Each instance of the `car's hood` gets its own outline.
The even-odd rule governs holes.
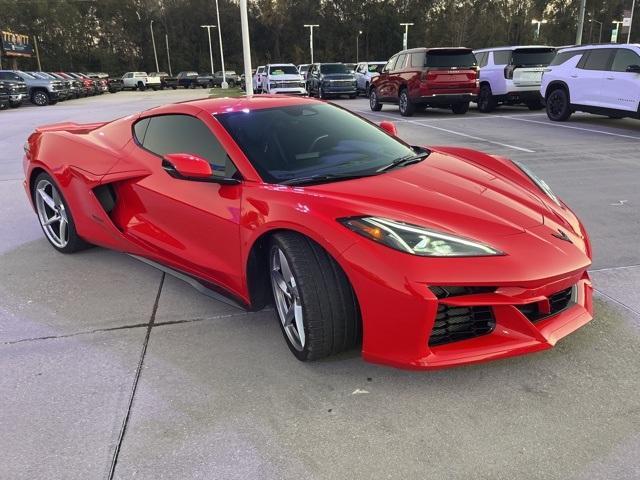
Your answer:
[[[544,217],[549,211],[539,198],[515,183],[477,165],[448,154],[434,152],[422,162],[375,176],[349,181],[327,183],[306,188],[334,198],[357,215],[376,215],[438,229],[477,239],[486,239],[521,233],[544,223]]]

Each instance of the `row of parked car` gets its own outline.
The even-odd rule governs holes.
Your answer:
[[[259,66],[255,71],[252,79],[254,93],[309,95],[325,98],[345,95],[353,99],[360,94],[368,96],[371,110],[380,111],[384,104],[397,104],[402,116],[410,116],[427,108],[447,108],[458,114],[467,113],[471,102],[477,103],[478,110],[487,114],[502,105],[526,105],[531,111],[545,108],[550,119],[556,121],[566,120],[575,110],[605,115],[614,118],[631,117],[640,118],[640,44],[598,44],[561,47],[532,45],[490,48],[475,50],[460,47],[452,48],[416,48],[400,51],[385,61],[368,61],[355,64],[341,63],[323,63],[295,65],[282,63]]]
[[[26,72],[18,70],[0,70],[0,107],[18,108],[24,101],[29,100],[34,104],[40,106],[53,105],[59,101],[101,94],[107,92],[113,93],[122,90],[122,81],[118,79],[112,79],[105,73],[46,72]]]
[[[177,76],[172,76],[165,72],[128,72],[123,75],[122,80],[124,89],[135,89],[142,90],[151,89],[156,90],[186,88],[209,88],[221,86],[225,79],[230,89],[240,84],[240,76],[235,71],[227,70],[223,78],[222,71],[201,74],[194,71],[185,71],[179,72]]]

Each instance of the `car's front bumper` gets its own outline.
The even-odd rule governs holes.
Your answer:
[[[280,88],[270,88],[268,91],[269,94],[278,94],[299,95],[307,95],[306,89],[302,87],[292,87],[294,88],[286,87]]]
[[[577,249],[573,252],[539,256],[545,261],[532,259],[531,253],[525,256],[521,253],[497,257],[443,258],[418,258],[380,246],[368,240],[360,240],[341,254],[340,261],[356,293],[362,318],[363,338],[362,354],[365,360],[408,369],[433,369],[481,362],[549,349],[559,340],[591,320],[593,314],[592,285],[586,269],[590,263],[588,257]],[[469,292],[440,296],[437,287],[448,289],[464,286]],[[554,303],[570,289],[571,296],[566,305]]]

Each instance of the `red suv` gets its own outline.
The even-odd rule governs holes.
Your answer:
[[[388,62],[379,76],[373,78],[370,93],[370,108],[374,111],[380,111],[383,103],[397,103],[402,116],[411,116],[418,109],[423,110],[427,107],[450,108],[455,114],[463,114],[467,112],[472,98],[478,94],[479,86],[479,70],[472,50],[465,48],[415,48],[398,52]]]

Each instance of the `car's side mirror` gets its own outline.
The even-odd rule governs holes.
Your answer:
[[[391,135],[397,137],[398,135],[397,129],[394,123],[390,121],[383,121],[378,125],[385,131]]]
[[[640,73],[640,65],[634,64],[635,65],[630,65],[626,68],[626,72],[635,73]]]
[[[166,154],[163,159],[163,167],[168,174],[175,178],[184,180],[199,181],[226,184],[237,184],[241,182],[234,178],[214,176],[213,169],[208,161],[196,155],[183,153],[173,153],[171,154]]]

